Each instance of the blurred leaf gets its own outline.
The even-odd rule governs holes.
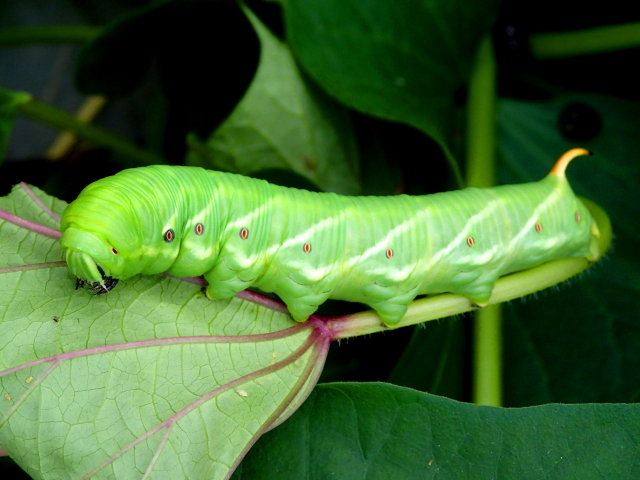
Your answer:
[[[65,268],[56,234],[57,216],[66,204],[21,184],[0,203],[0,281],[0,446],[34,478],[76,478],[95,475],[99,478],[128,478],[147,475],[171,478],[226,478],[260,434],[284,420],[307,396],[319,375],[328,346],[328,338],[316,332],[313,321],[296,325],[283,309],[275,310],[239,298],[217,302],[206,300],[198,285],[162,276],[134,277],[109,294],[98,297],[73,289],[73,280]]]
[[[117,97],[127,95],[137,88],[147,74],[155,54],[157,29],[155,24],[158,20],[158,5],[134,9],[118,18],[84,46],[79,54],[75,75],[76,84],[80,91],[87,94],[102,94],[109,97]]]
[[[540,178],[551,166],[555,157],[576,144],[566,138],[566,107],[578,104],[589,106],[578,111],[589,112],[586,119],[572,118],[573,126],[591,133],[589,141],[583,141],[581,145],[595,152],[595,156],[576,160],[567,171],[573,189],[604,207],[610,216],[615,237],[611,253],[597,266],[581,277],[550,292],[541,293],[532,303],[513,302],[505,308],[505,397],[508,405],[528,405],[549,402],[626,402],[640,400],[640,258],[637,253],[637,240],[640,235],[640,227],[636,219],[640,217],[640,164],[637,159],[640,141],[636,131],[640,103],[601,96],[569,95],[545,102],[501,101],[499,110],[501,170],[501,183],[518,182]],[[594,121],[601,126],[594,128]]]
[[[319,385],[303,407],[286,423],[263,438],[248,455],[234,479],[324,480],[330,478],[368,480],[406,480],[441,478],[448,479],[471,478],[478,480],[501,478],[525,480],[530,479],[636,479],[640,474],[637,452],[640,441],[640,405],[549,405],[519,409],[509,409],[471,405],[386,384],[344,384]]]
[[[77,86],[85,93],[98,93],[111,97],[119,97],[129,95],[142,84],[152,66],[156,67],[156,75],[165,97],[170,130],[182,129],[185,123],[192,131],[207,132],[228,115],[244,92],[255,72],[258,55],[258,42],[252,27],[236,2],[229,0],[173,0],[159,2],[132,10],[107,26],[102,33],[84,47],[79,58],[76,73]],[[180,136],[183,143],[186,130]]]
[[[342,102],[363,112],[415,126],[435,139],[447,152],[451,152],[452,128],[455,111],[455,93],[465,85],[477,45],[492,24],[499,2],[495,0],[487,2],[451,2],[447,0],[391,2],[383,0],[328,0],[314,3],[312,8],[307,0],[291,0],[284,3],[287,33],[291,46],[303,66],[324,89]]]
[[[259,66],[252,84],[233,112],[208,139],[205,144],[199,143],[195,138],[191,139],[192,152],[188,157],[188,163],[236,173],[250,174],[257,171],[276,168],[289,169],[306,178],[323,189],[343,193],[356,193],[360,192],[357,152],[349,118],[346,111],[330,99],[302,76],[291,55],[289,48],[274,36],[256,17],[248,13],[261,42],[261,56]]]
[[[4,161],[5,153],[9,140],[15,117],[17,108],[22,104],[28,102],[31,98],[29,94],[25,92],[13,91],[0,87],[0,164]]]

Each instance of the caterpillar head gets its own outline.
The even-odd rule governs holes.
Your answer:
[[[61,219],[61,245],[69,271],[78,279],[77,287],[87,283],[96,294],[105,293],[114,287],[119,279],[129,278],[139,272],[134,268],[137,264],[135,256],[139,253],[140,238],[130,218],[130,212],[122,202],[114,201],[114,196],[90,185],[79,197],[66,208]]]
[[[180,252],[181,241],[176,241],[178,232],[182,232],[184,223],[179,214],[180,210],[172,196],[177,190],[172,183],[164,180],[170,176],[172,167],[162,166],[150,166],[124,170],[111,177],[106,177],[88,185],[64,211],[61,220],[61,245],[70,271],[78,280],[78,286],[87,282],[95,293],[104,293],[114,287],[118,279],[123,280],[138,274],[153,274],[169,271]]]
[[[102,237],[92,232],[73,227],[63,229],[61,244],[69,270],[78,278],[77,286],[82,286],[86,281],[92,290],[98,294],[105,293],[113,288],[117,283],[122,271],[120,256],[120,252]]]

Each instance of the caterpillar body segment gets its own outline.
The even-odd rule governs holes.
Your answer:
[[[62,218],[62,244],[71,273],[92,284],[115,285],[114,280],[165,271],[178,276],[204,276],[208,283],[207,294],[212,299],[225,299],[250,286],[279,294],[295,320],[303,321],[329,298],[365,303],[375,309],[386,325],[397,324],[416,295],[449,292],[465,295],[473,304],[482,305],[489,300],[495,281],[500,276],[560,258],[588,257],[591,253],[594,223],[589,212],[573,193],[563,173],[569,160],[587,151],[577,150],[564,155],[548,176],[537,182],[480,189],[471,189],[420,196],[353,197],[281,187],[239,175],[209,171],[197,167],[155,166],[130,169],[90,184],[65,211]]]

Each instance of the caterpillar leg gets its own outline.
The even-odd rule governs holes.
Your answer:
[[[296,275],[295,272],[282,279],[284,280],[274,290],[286,305],[293,319],[299,322],[305,321],[329,298],[333,291],[333,282],[323,279],[313,282],[301,275]]]
[[[375,310],[383,323],[388,327],[392,327],[398,324],[405,315],[409,305],[415,298],[419,291],[419,283],[413,284],[407,282],[402,289],[392,283],[386,285],[382,284],[379,280],[367,285],[365,292],[366,297],[361,300]]]
[[[495,281],[490,283],[474,284],[471,289],[470,287],[464,291],[456,292],[468,298],[470,302],[472,307],[481,308],[485,307],[488,303],[490,299],[494,285]]]
[[[208,284],[205,289],[205,293],[208,298],[212,300],[219,300],[231,298],[239,292],[251,286],[252,282],[240,279],[235,272],[227,268],[217,267],[203,275]]]
[[[370,305],[376,312],[384,324],[389,327],[392,327],[398,324],[405,314],[409,305],[406,303],[388,301],[383,303]]]
[[[287,306],[290,313],[294,320],[301,322],[307,320],[318,308],[318,307],[328,299],[329,292],[316,293],[307,291],[300,291],[297,295],[289,293],[288,295],[281,292],[276,292]]]
[[[203,290],[208,299],[213,300],[221,300],[231,298],[238,292],[231,288],[222,284],[214,284],[210,283],[205,287],[203,287]]]
[[[283,299],[285,303],[290,314],[294,320],[298,322],[302,322],[308,319],[317,309],[319,305],[312,305],[298,300],[294,301],[287,301]]]
[[[593,262],[599,257],[600,253],[599,239],[601,235],[598,226],[594,223],[591,227],[591,233],[592,237],[589,246],[589,250],[587,256],[587,261]]]

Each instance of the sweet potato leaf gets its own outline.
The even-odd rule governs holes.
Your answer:
[[[265,431],[284,420],[305,399],[320,373],[329,342],[311,322],[296,325],[285,312],[239,298],[215,303],[206,299],[197,284],[162,276],[132,278],[107,295],[95,296],[73,288],[74,280],[66,270],[57,238],[57,217],[65,203],[21,183],[8,197],[0,199],[0,363],[0,446],[34,478],[82,477],[95,474],[99,478],[122,478],[137,474],[174,478],[227,478],[252,444]]]
[[[3,397],[0,425],[0,446],[34,478],[53,478],[61,476],[109,478],[135,475],[228,478],[258,437],[292,415],[310,393],[321,371],[330,341],[384,329],[375,315],[367,313],[328,318],[313,317],[303,324],[293,324],[280,304],[248,291],[230,301],[212,302],[204,298],[198,282],[159,276],[135,277],[124,282],[107,295],[93,297],[85,291],[72,291],[73,278],[67,273],[58,242],[57,219],[65,204],[21,183],[9,196],[0,200],[0,259],[0,387]],[[549,282],[552,270],[564,278],[566,262],[557,261],[499,279],[491,300],[502,301]],[[468,299],[450,293],[414,301],[403,321],[409,325],[471,309]],[[391,473],[403,459],[402,451],[393,452],[380,469]],[[420,429],[430,429],[421,417],[408,422],[421,422]],[[575,268],[583,269],[589,263],[582,258]],[[366,421],[376,423],[374,411]],[[606,216],[597,219],[605,227]],[[609,242],[603,238],[603,253]]]
[[[445,0],[392,2],[381,0],[350,1],[330,0],[316,3],[311,9],[305,0],[292,0],[284,3],[288,41],[305,70],[329,93],[347,105],[372,115],[409,124],[421,130],[437,141],[448,154],[451,150],[452,128],[455,112],[456,92],[466,83],[477,45],[490,28],[499,2],[450,2]]]
[[[570,478],[631,480],[640,477],[638,446],[640,442],[640,404],[593,404],[571,405],[549,404],[544,406],[512,409],[472,405],[388,384],[335,383],[319,385],[301,409],[284,426],[264,436],[247,457],[233,479],[320,480],[334,478],[345,480],[395,480],[472,478],[476,480],[503,479],[535,479],[558,480]]]
[[[304,76],[296,64],[289,47],[272,34],[264,24],[247,10],[261,44],[261,55],[257,72],[247,92],[227,119],[202,143],[191,136],[191,150],[186,163],[245,174],[254,174],[262,170],[277,168],[293,171],[317,185],[323,190],[353,194],[359,192],[357,151],[350,121],[346,110],[326,95]]]

